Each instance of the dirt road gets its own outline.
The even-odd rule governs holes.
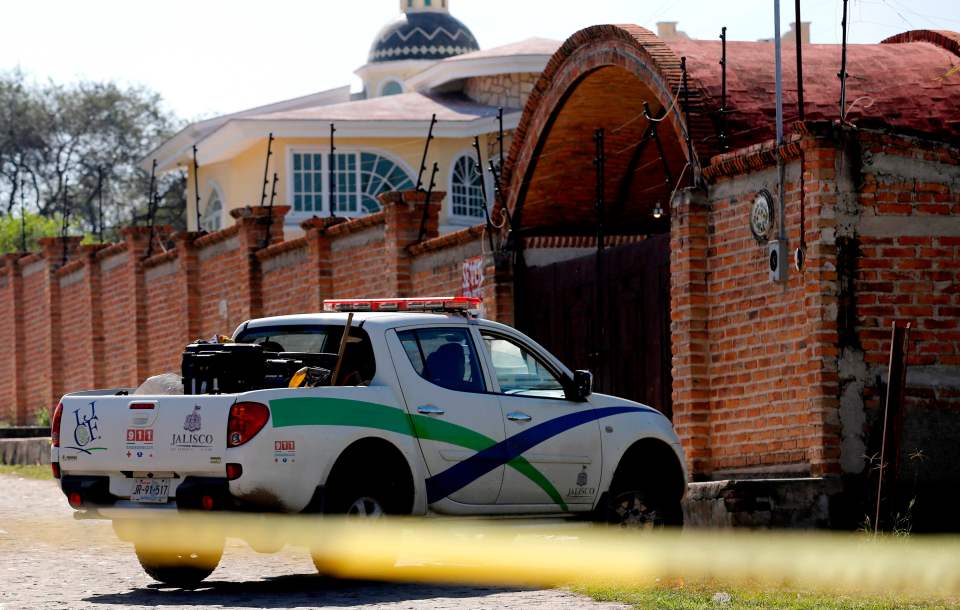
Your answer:
[[[64,608],[79,609],[159,608],[166,610],[205,608],[322,608],[463,609],[522,608],[612,610],[623,606],[597,603],[562,590],[530,590],[468,586],[339,581],[318,577],[305,550],[290,549],[278,555],[259,555],[240,543],[230,540],[219,567],[200,589],[189,591],[165,587],[151,580],[140,568],[131,546],[116,539],[107,521],[75,521],[56,483],[0,475],[0,610]]]

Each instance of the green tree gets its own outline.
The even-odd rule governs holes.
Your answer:
[[[115,83],[81,82],[66,85],[54,83],[34,84],[20,70],[0,75],[0,214],[12,215],[23,200],[33,212],[47,217],[67,212],[83,231],[94,234],[100,226],[99,207],[101,194],[104,202],[105,225],[113,228],[135,222],[145,223],[148,207],[149,173],[139,166],[149,153],[178,129],[183,123],[164,108],[159,94],[138,86],[121,87]],[[158,177],[157,189],[160,199],[158,218],[182,227],[185,180],[182,173],[174,172]]]
[[[47,217],[32,213],[27,213],[24,217],[22,226],[20,217],[10,215],[0,216],[0,254],[12,253],[21,251],[21,236],[22,228],[25,228],[27,251],[34,251],[38,249],[37,242],[38,238],[59,235],[61,230],[61,219],[56,217]]]

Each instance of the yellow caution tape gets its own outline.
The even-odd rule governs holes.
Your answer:
[[[917,595],[960,595],[960,538],[943,536],[877,537],[861,533],[785,532],[726,530],[642,531],[582,523],[547,525],[533,521],[480,522],[465,520],[403,518],[374,520],[336,519],[327,517],[222,513],[179,514],[175,518],[119,521],[114,524],[122,539],[135,542],[140,552],[198,551],[220,546],[225,536],[243,538],[256,548],[280,548],[283,543],[309,548],[323,570],[343,577],[509,585],[617,584],[638,586],[651,585],[658,579],[713,579],[734,583],[790,584],[798,587],[878,593],[907,592]],[[33,522],[4,523],[22,546],[53,531],[60,541],[68,532]],[[89,528],[90,523],[78,522],[71,528]],[[405,566],[401,571],[393,567],[398,560]],[[75,532],[89,540],[89,532]]]

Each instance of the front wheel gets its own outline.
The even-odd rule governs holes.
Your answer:
[[[208,548],[184,550],[159,550],[151,546],[147,547],[140,543],[134,543],[137,559],[146,573],[152,578],[162,583],[183,588],[187,588],[196,586],[212,573],[217,567],[222,556],[223,545]]]
[[[606,510],[605,522],[627,528],[646,529],[657,529],[665,527],[678,527],[683,525],[683,514],[681,505],[679,500],[671,500],[640,489],[636,490],[612,490]]]
[[[379,480],[375,477],[364,477],[357,481],[331,489],[327,507],[324,512],[329,515],[338,515],[351,519],[376,521],[388,515],[403,514],[403,509],[395,494],[391,493],[393,487],[389,481]],[[353,573],[358,566],[353,566],[323,548],[312,548],[311,555],[314,565],[320,574],[336,576]],[[391,553],[377,551],[375,560],[365,562],[358,568],[364,577],[387,576],[396,563],[396,557]]]

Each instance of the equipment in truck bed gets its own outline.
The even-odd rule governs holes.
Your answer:
[[[295,373],[305,367],[310,367],[333,370],[337,359],[337,354],[319,353],[279,352],[264,351],[263,345],[248,343],[215,343],[197,342],[187,346],[182,354],[181,369],[185,394],[204,394],[237,393],[261,389],[286,387]]]

